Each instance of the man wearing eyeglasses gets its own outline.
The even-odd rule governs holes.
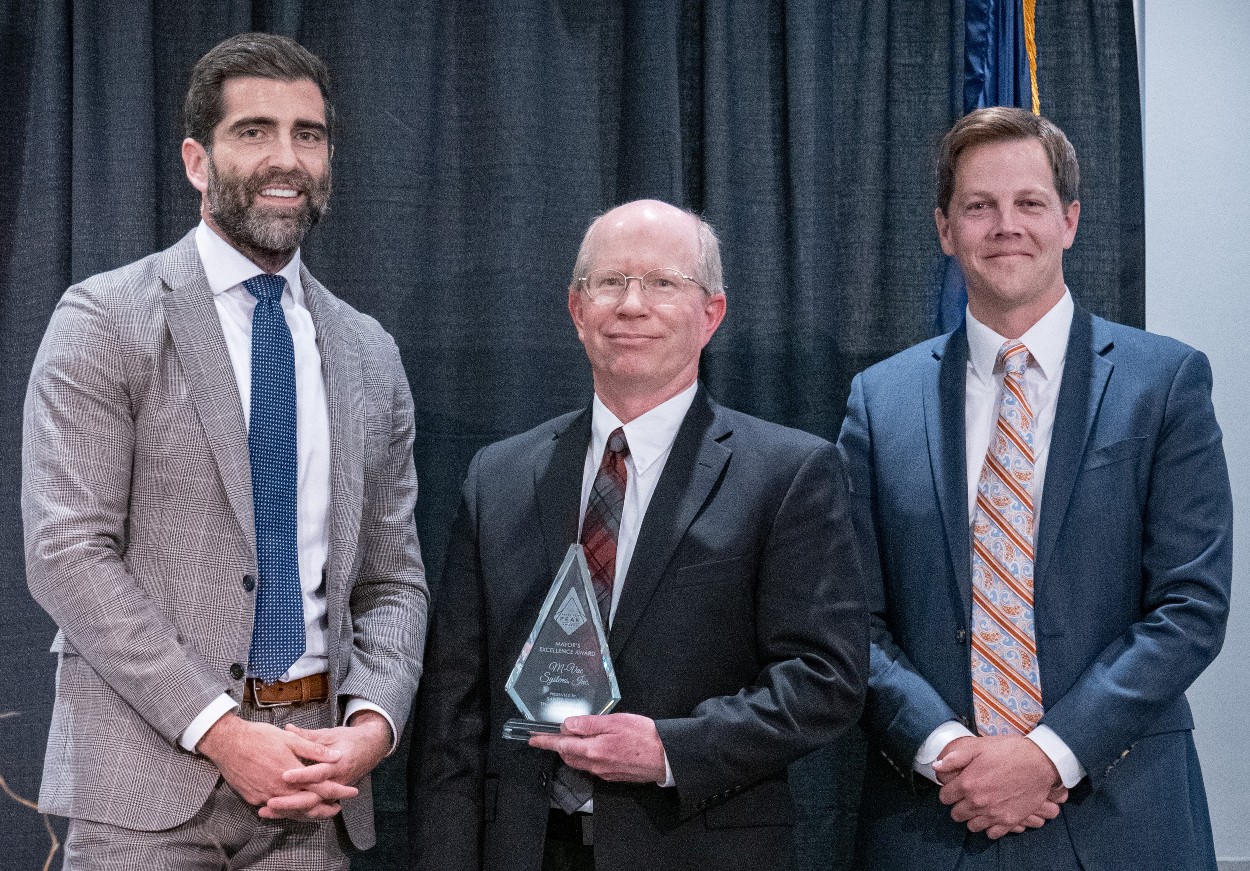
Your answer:
[[[592,223],[580,248],[568,297],[569,311],[591,364],[595,394],[589,406],[480,451],[471,465],[436,601],[410,774],[412,867],[424,869],[750,869],[790,867],[792,810],[785,765],[829,741],[859,715],[867,663],[866,621],[860,568],[847,516],[844,483],[837,451],[821,439],[724,409],[697,382],[699,356],[726,314],[718,244],[710,225],[664,202],[638,201],[613,209]],[[569,717],[558,735],[535,736],[526,744],[501,739],[502,724],[518,713],[503,688],[568,547],[602,524],[600,506],[611,501],[612,556],[599,565],[611,584],[604,606],[621,701],[612,714]]]

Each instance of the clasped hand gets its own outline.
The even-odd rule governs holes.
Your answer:
[[[942,802],[950,806],[953,820],[966,823],[970,831],[986,833],[990,839],[997,839],[1010,832],[1021,833],[1027,828],[1037,828],[1058,815],[1060,804],[1067,800],[1068,791],[1062,784],[1053,763],[1035,743],[1022,736],[961,737],[949,743],[933,766],[942,785],[939,796]]]
[[[269,724],[247,721],[228,713],[206,732],[197,749],[216,764],[226,782],[251,804],[259,806],[258,816],[267,819],[283,818],[313,820],[330,818],[339,812],[341,801],[358,795],[354,783],[376,766],[390,748],[390,729],[385,719],[375,712],[364,711],[355,715],[350,726],[311,730],[288,724],[283,730]]]
[[[663,782],[666,778],[664,749],[653,720],[641,715],[622,713],[616,714],[579,716],[566,719],[559,734],[553,735],[534,734],[529,740],[529,746],[558,752],[565,763],[608,781],[648,782]]]

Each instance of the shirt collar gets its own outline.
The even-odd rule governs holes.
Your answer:
[[[1074,303],[1067,288],[1059,301],[1028,330],[1019,339],[1028,349],[1043,379],[1048,380],[1058,372],[1066,356],[1067,344],[1074,312]],[[969,362],[976,377],[987,384],[991,381],[998,352],[1007,339],[976,319],[969,308],[966,312],[967,333],[969,346]]]
[[[696,380],[690,387],[626,424],[622,423],[595,394],[592,405],[592,449],[596,458],[602,457],[609,435],[618,427],[623,427],[636,474],[643,474],[671,448],[681,424],[693,402],[698,385]]]
[[[195,230],[195,243],[211,289],[215,296],[242,285],[243,281],[264,273],[264,271],[226,241],[202,220]],[[297,249],[290,261],[278,274],[285,278],[293,300],[298,305],[303,305],[302,285],[300,279],[301,252]]]

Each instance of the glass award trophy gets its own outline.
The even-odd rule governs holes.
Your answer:
[[[526,741],[534,733],[558,734],[562,721],[569,716],[609,713],[621,698],[590,575],[581,544],[572,544],[569,549],[542,606],[536,622],[504,687],[523,716],[508,720],[503,727],[503,738]]]

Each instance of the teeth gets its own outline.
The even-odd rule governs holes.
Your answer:
[[[265,196],[271,196],[288,198],[292,198],[297,196],[299,192],[293,189],[283,188],[269,188],[261,190],[261,194]]]

